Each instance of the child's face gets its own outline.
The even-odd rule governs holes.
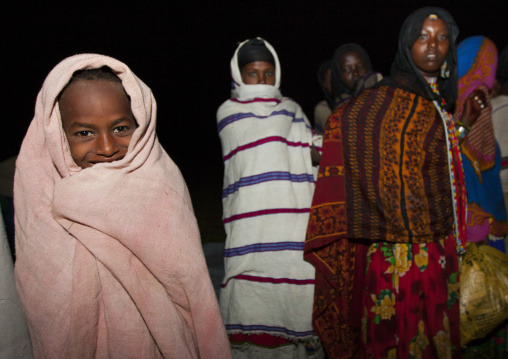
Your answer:
[[[131,109],[129,100],[121,84],[105,80],[90,81],[86,80],[78,80],[67,88],[60,97],[59,104],[63,128],[69,144],[72,157],[76,164],[82,168],[88,168],[97,163],[110,162],[120,160],[126,155],[129,143],[133,133],[136,128],[136,123]]]
[[[275,76],[275,67],[271,63],[262,61],[257,61],[246,64],[241,70],[242,81],[246,84],[265,84],[274,86],[276,81]]]

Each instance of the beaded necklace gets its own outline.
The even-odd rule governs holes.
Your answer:
[[[435,105],[440,111],[443,122],[448,133],[446,140],[447,144],[449,168],[454,212],[454,224],[453,228],[456,241],[457,251],[460,255],[465,252],[466,231],[466,220],[467,204],[465,182],[460,149],[459,146],[453,119],[450,113],[445,110],[445,102],[438,89],[436,77],[426,77],[424,76],[433,92],[440,96],[440,102],[434,101]]]

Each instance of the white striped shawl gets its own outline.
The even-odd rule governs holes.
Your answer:
[[[220,296],[221,312],[229,333],[268,333],[294,340],[311,338],[313,334],[311,321],[314,286],[314,268],[303,260],[303,246],[313,192],[315,187],[310,152],[313,136],[310,124],[299,105],[289,98],[273,99],[264,98],[241,102],[236,99],[227,100],[218,110],[218,130],[221,141],[225,168],[223,192],[223,220],[227,236],[225,255],[225,273]]]

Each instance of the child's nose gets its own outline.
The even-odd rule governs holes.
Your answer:
[[[113,137],[108,133],[109,134],[103,134],[97,139],[96,153],[103,156],[111,156],[116,153],[117,149],[116,143]]]

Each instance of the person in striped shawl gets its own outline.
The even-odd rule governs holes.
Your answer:
[[[294,100],[282,96],[279,89],[281,73],[278,57],[272,45],[260,38],[245,41],[238,46],[231,61],[233,86],[230,98],[221,105],[217,113],[218,134],[221,140],[224,164],[223,207],[223,221],[227,235],[225,253],[225,272],[220,295],[220,306],[235,358],[320,358],[324,355],[311,323],[314,286],[314,268],[303,260],[303,248],[310,207],[315,185],[313,163],[319,162],[320,136],[314,136],[310,123],[300,107]]]

